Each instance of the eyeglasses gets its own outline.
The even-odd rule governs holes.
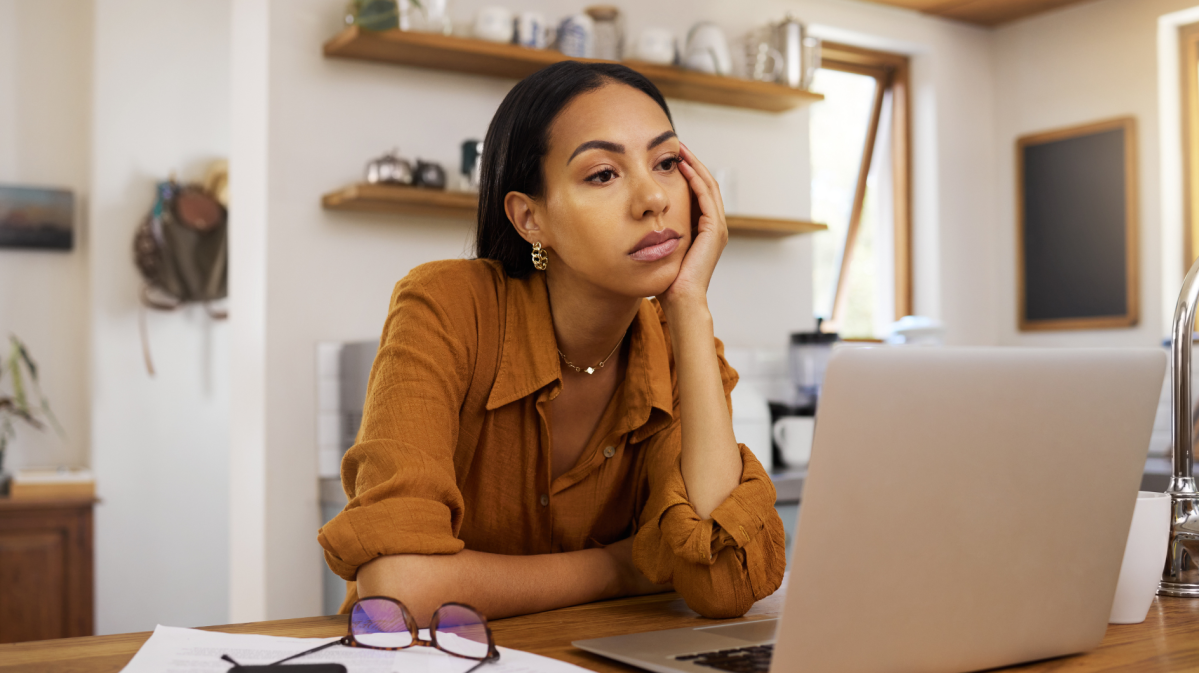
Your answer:
[[[350,611],[349,634],[339,639],[269,664],[273,666],[337,645],[394,651],[416,646],[430,646],[455,656],[480,662],[463,673],[471,673],[484,664],[498,660],[500,655],[485,617],[469,606],[454,602],[442,604],[433,614],[428,629],[430,640],[420,640],[420,630],[411,614],[403,604],[389,597],[376,596],[359,599]],[[230,656],[222,655],[222,659],[239,666]]]

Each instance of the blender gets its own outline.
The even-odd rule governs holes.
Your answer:
[[[796,393],[795,404],[797,411],[810,409],[809,414],[814,414],[828,362],[834,345],[839,339],[838,334],[821,332],[818,323],[817,331],[792,333],[790,337],[789,361],[792,381]]]

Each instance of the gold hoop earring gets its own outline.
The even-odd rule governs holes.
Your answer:
[[[548,254],[543,250],[540,242],[534,242],[532,250],[532,262],[534,267],[540,271],[545,271],[548,265]]]

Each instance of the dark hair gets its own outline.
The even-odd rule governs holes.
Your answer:
[[[526,277],[533,269],[529,244],[516,232],[505,211],[504,201],[507,194],[514,191],[540,198],[544,188],[542,161],[547,152],[550,126],[562,109],[578,95],[597,89],[608,83],[621,83],[642,91],[659,105],[673,125],[667,104],[656,86],[641,74],[621,64],[563,61],[542,69],[519,82],[507,95],[494,115],[485,138],[482,159],[476,237],[476,257],[500,261],[507,275],[516,278]]]

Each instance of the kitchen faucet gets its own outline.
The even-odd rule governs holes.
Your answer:
[[[1193,410],[1191,404],[1191,363],[1193,332],[1199,295],[1199,260],[1197,260],[1185,277],[1175,310],[1171,338],[1171,356],[1173,476],[1166,492],[1171,496],[1172,520],[1166,561],[1158,593],[1163,596],[1186,597],[1199,597],[1199,494],[1193,474]]]

